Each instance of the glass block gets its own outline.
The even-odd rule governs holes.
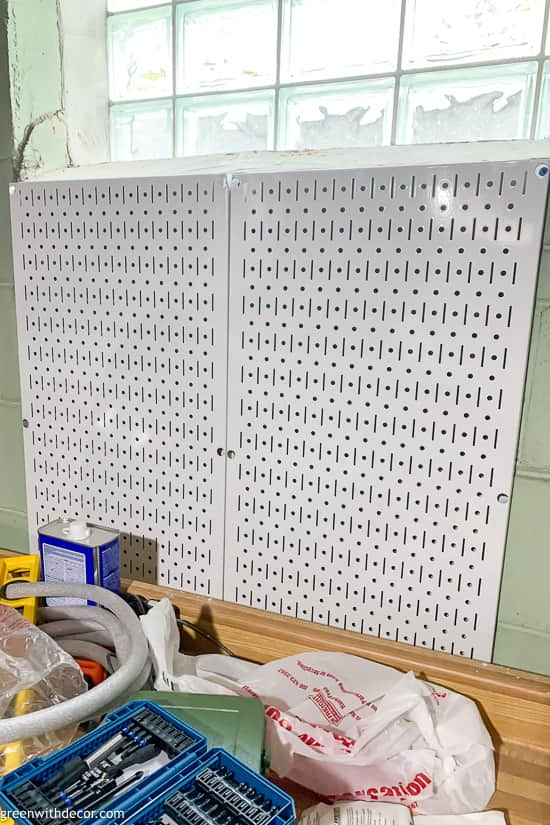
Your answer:
[[[172,101],[163,100],[155,102],[124,104],[115,105],[111,107],[110,119],[111,161],[117,161],[155,159],[172,157],[173,152],[172,125]]]
[[[403,48],[403,68],[427,66],[435,64],[477,62],[535,55],[540,51],[545,0],[407,0]]]
[[[277,19],[277,0],[245,0],[241,2],[202,2],[181,3],[177,7],[177,93],[222,89],[242,89],[275,83],[276,73]]]
[[[172,38],[171,7],[165,6],[160,8],[127,14],[114,15],[108,18],[109,83],[111,100],[127,100],[160,97],[172,94]]]
[[[539,107],[537,120],[536,139],[546,139],[550,138],[550,59],[544,62],[542,84],[539,102]]]
[[[142,8],[167,4],[167,0],[108,0],[107,5],[107,11],[111,13],[140,9]]]
[[[213,95],[205,97],[180,99],[176,103],[176,135],[177,155],[181,156],[271,149],[273,147],[274,113],[274,93],[257,92],[239,95]]]
[[[397,125],[397,143],[435,143],[455,141],[498,140],[525,138],[529,137],[537,64],[533,62],[442,72],[428,72],[420,74],[402,76]]]
[[[396,68],[401,0],[387,0],[381,3],[377,0],[283,0],[283,27],[281,61],[281,79],[285,82],[315,79],[334,79],[357,75],[390,71]]]
[[[360,82],[288,88],[280,89],[278,149],[305,149],[380,145],[390,143],[394,85],[393,80]]]

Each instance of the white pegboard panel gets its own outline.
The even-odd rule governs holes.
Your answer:
[[[152,581],[161,583],[216,596],[222,596],[224,465],[216,456],[216,446],[224,442],[226,422],[227,239],[227,193],[221,176],[56,183],[24,183],[12,188],[11,197],[23,405],[28,502],[31,537],[38,525],[64,515],[79,516],[123,531],[123,574]]]
[[[242,176],[232,195],[228,448],[237,451],[228,468],[224,598],[284,614],[485,660],[491,655],[512,483],[533,302],[546,201],[548,168],[533,162]]]

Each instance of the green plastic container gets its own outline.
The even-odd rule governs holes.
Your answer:
[[[139,691],[131,699],[152,701],[163,707],[206,736],[210,748],[224,748],[255,771],[262,773],[266,763],[263,748],[265,724],[264,708],[260,702],[254,698],[218,695],[187,694],[164,691]]]

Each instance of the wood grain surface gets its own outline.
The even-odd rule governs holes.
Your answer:
[[[467,695],[475,701],[493,737],[497,764],[497,790],[489,807],[505,811],[509,825],[550,825],[550,678],[504,667],[474,661],[282,616],[136,581],[127,581],[127,591],[151,598],[168,597],[178,609],[181,616],[197,624],[228,646],[237,656],[260,663],[302,652],[316,650],[345,652],[392,666]],[[314,795],[283,780],[277,781],[295,797],[298,811],[316,802]],[[191,632],[184,637],[186,652],[214,652],[218,648]]]

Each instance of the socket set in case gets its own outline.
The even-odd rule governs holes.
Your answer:
[[[136,811],[130,810],[125,822],[132,825],[290,825],[295,822],[295,810],[293,800],[280,789],[222,749],[213,749],[189,769],[183,771],[157,788],[154,797],[143,807]]]
[[[126,805],[161,778],[196,760],[206,752],[207,746],[205,737],[168,712],[151,702],[132,702],[108,715],[104,723],[87,735],[45,758],[39,757],[29,762],[0,779],[0,807],[5,811],[21,812],[41,810],[40,819],[45,824],[67,817],[68,810],[88,813]],[[23,814],[11,817],[23,823],[36,819],[36,815],[27,817]]]
[[[291,825],[295,820],[294,803],[288,795],[225,751],[218,749],[207,752],[206,738],[154,702],[131,702],[110,715],[100,727],[67,747],[45,758],[37,758],[0,779],[0,808],[18,822],[31,825],[38,816],[44,825],[50,825],[75,816],[93,818],[101,811],[124,812],[124,821],[142,825]]]

